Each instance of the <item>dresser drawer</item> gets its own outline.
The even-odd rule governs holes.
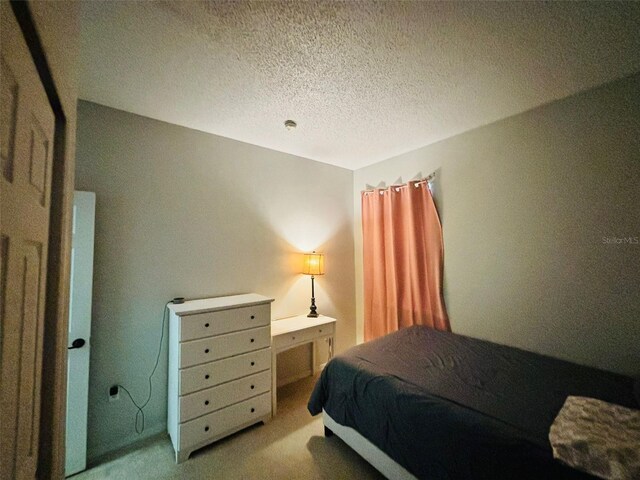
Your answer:
[[[264,348],[269,347],[271,342],[270,330],[270,326],[241,331],[239,332],[186,342],[180,344],[180,368],[183,368],[216,360]]]
[[[260,350],[180,370],[180,396],[210,387],[265,370],[270,369],[271,363],[271,349],[268,348]]]
[[[272,379],[270,369],[263,372],[230,382],[205,390],[180,397],[180,417],[182,423],[205,414],[228,406],[263,393],[270,391]]]
[[[180,336],[180,341],[186,341],[242,330],[268,325],[270,322],[270,305],[266,304],[259,304],[261,305],[250,306],[184,316],[181,317]]]
[[[265,393],[260,395],[187,422],[180,425],[180,449],[185,449],[191,446],[205,442],[210,438],[216,437],[224,434],[232,430],[241,425],[249,425],[260,418],[270,414],[271,410],[271,393]]]
[[[298,331],[279,335],[274,338],[274,348],[279,349],[293,345],[310,341],[315,338],[320,338],[325,335],[328,336],[332,336],[334,332],[334,324],[323,324]]]

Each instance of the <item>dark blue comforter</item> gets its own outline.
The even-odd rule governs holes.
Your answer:
[[[309,412],[314,416],[324,410],[338,423],[353,428],[417,477],[430,480],[449,479],[583,479],[592,477],[564,466],[554,460],[548,438],[549,428],[568,395],[588,396],[638,409],[633,393],[633,382],[631,378],[476,339],[416,326],[355,347],[329,361],[316,384],[308,404]]]

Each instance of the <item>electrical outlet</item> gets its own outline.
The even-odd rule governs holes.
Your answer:
[[[109,394],[109,402],[119,400],[120,390],[119,386],[118,385],[114,385],[109,388],[108,396]]]

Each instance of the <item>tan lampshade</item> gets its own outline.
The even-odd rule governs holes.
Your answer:
[[[316,253],[315,251],[312,253],[303,255],[303,266],[302,273],[308,275],[324,275],[324,254],[320,253]]]

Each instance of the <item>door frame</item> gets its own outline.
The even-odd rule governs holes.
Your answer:
[[[47,270],[43,349],[43,358],[48,359],[43,363],[38,467],[36,476],[41,479],[64,478],[65,448],[66,384],[69,288],[70,274],[71,222],[75,160],[74,155],[75,125],[69,126],[68,118],[74,118],[74,114],[68,115],[65,109],[76,108],[75,104],[63,105],[39,35],[28,2],[11,0],[10,4],[30,52],[55,117],[54,146],[52,172],[50,222]]]

